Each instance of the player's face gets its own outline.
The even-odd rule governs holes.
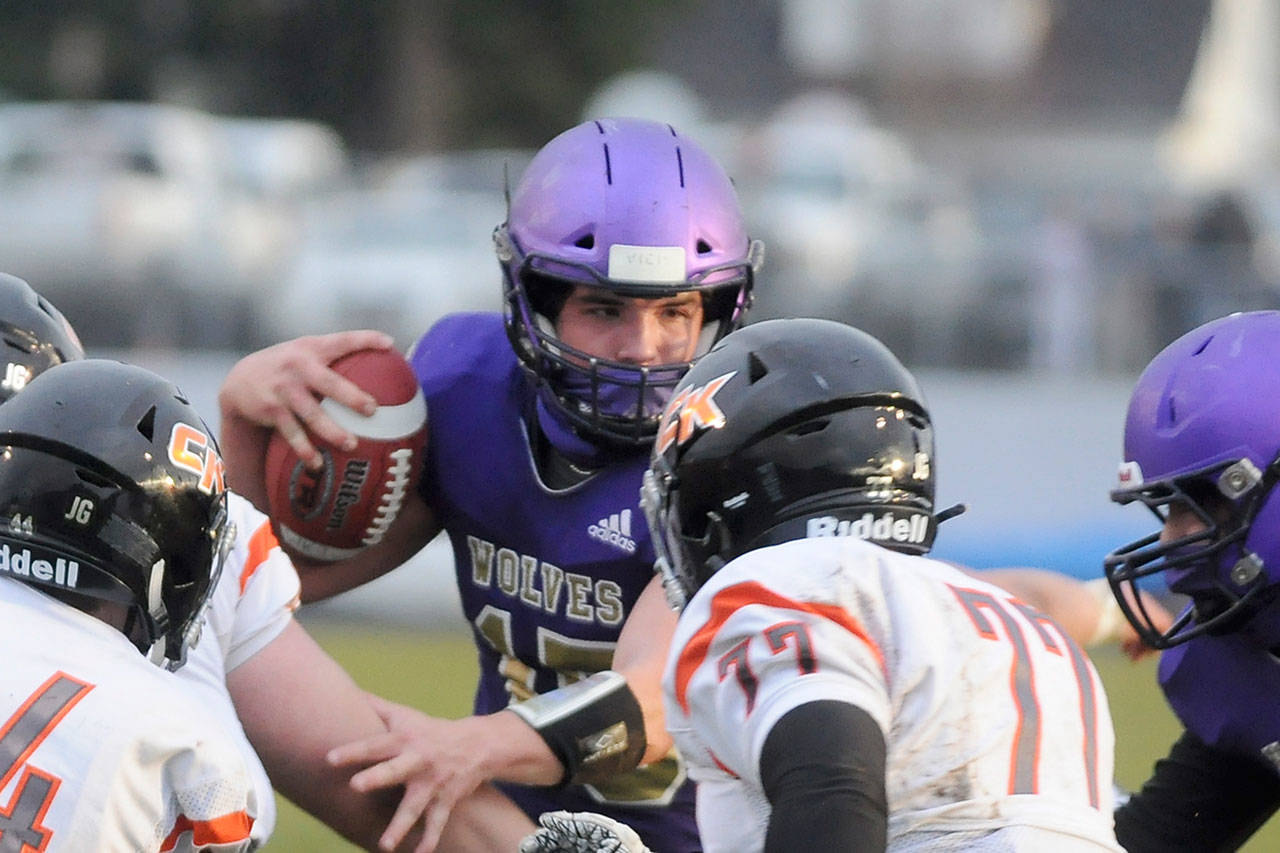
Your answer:
[[[688,292],[669,297],[653,299],[623,297],[601,288],[578,285],[567,299],[557,319],[557,334],[565,344],[596,357],[623,363],[645,366],[691,361],[694,357],[703,320],[702,298],[698,293]]]
[[[1200,533],[1209,527],[1202,515],[1185,502],[1176,501],[1169,505],[1167,514],[1160,538],[1161,543],[1166,544]],[[1223,497],[1213,491],[1213,486],[1206,485],[1201,491],[1193,496],[1196,503],[1220,525],[1229,521],[1232,509],[1231,503]]]

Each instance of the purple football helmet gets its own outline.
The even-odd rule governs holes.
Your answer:
[[[585,122],[555,137],[535,155],[510,200],[507,222],[494,231],[495,244],[504,275],[506,328],[514,349],[538,389],[540,405],[579,436],[598,446],[645,447],[652,440],[663,407],[689,363],[642,367],[599,358],[566,345],[555,332],[557,313],[575,285],[603,287],[622,297],[662,298],[693,290],[703,294],[704,323],[698,355],[742,323],[764,248],[747,237],[735,190],[725,172],[705,150],[667,125],[646,120],[619,118]]]
[[[1157,648],[1168,648],[1203,634],[1236,631],[1269,648],[1280,644],[1280,607],[1273,604],[1280,593],[1280,498],[1272,495],[1280,470],[1280,311],[1237,313],[1200,326],[1169,345],[1144,370],[1131,397],[1125,429],[1125,462],[1121,465],[1119,486],[1110,496],[1118,503],[1142,502],[1164,523],[1173,504],[1196,515],[1204,529],[1163,543],[1158,532],[1112,552],[1105,560],[1105,572],[1124,613],[1146,642]],[[1131,604],[1123,592],[1143,578],[1160,573],[1172,591],[1190,596],[1191,603],[1168,631],[1159,631],[1141,604]]]

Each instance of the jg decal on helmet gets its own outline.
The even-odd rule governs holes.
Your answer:
[[[506,328],[516,354],[537,385],[540,404],[582,436],[608,444],[642,448],[654,437],[660,412],[689,363],[645,367],[598,358],[567,345],[556,335],[557,314],[574,285],[591,285],[624,297],[663,298],[691,291],[703,294],[704,325],[697,355],[740,325],[750,304],[753,279],[763,255],[762,243],[748,239],[734,188],[724,171],[705,150],[664,123],[621,118],[586,122],[555,137],[531,161],[510,200],[507,222],[494,232],[495,245],[504,273]]]
[[[227,518],[223,465],[213,435],[175,385],[144,369],[112,361],[90,359],[70,362],[40,374],[20,393],[0,406],[0,574],[89,611],[97,601],[114,603],[128,614],[120,630],[152,661],[172,669],[180,667],[199,634],[202,616],[235,533]]]
[[[936,529],[932,426],[923,396],[913,377],[884,345],[870,335],[840,323],[810,318],[761,322],[732,333],[695,364],[678,386],[665,412],[640,497],[672,606],[681,607],[723,565],[750,549],[802,538],[826,536],[856,536],[904,553],[925,554],[932,548]]]
[[[1280,501],[1274,494],[1280,466],[1280,311],[1238,313],[1207,323],[1179,338],[1157,355],[1140,376],[1128,406],[1119,486],[1110,494],[1116,503],[1140,502],[1152,510],[1162,527],[1172,507],[1193,513],[1203,529],[1170,541],[1161,541],[1160,531],[1113,551],[1105,560],[1104,569],[1125,615],[1147,643],[1162,650],[1204,634],[1241,630],[1267,648],[1280,644],[1280,609],[1272,605],[1280,591]],[[1192,603],[1167,631],[1160,631],[1142,606],[1126,597],[1143,578],[1160,575],[1173,591],[1190,596]]]

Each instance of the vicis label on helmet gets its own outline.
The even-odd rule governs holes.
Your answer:
[[[871,512],[865,512],[861,517],[854,519],[841,519],[834,516],[821,516],[808,519],[806,525],[806,538],[849,536],[877,542],[896,543],[920,545],[927,541],[928,531],[928,517],[920,513],[904,517],[888,511],[878,516]]]
[[[609,279],[628,282],[680,284],[686,280],[685,249],[677,246],[638,246],[622,244],[610,245],[608,264]]]

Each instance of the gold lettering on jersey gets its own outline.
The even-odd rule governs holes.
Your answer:
[[[533,581],[538,572],[538,560],[531,556],[521,555],[520,559],[521,573],[520,598],[534,608],[540,608],[542,604],[541,590],[533,586]]]
[[[471,581],[477,587],[487,589],[494,588],[524,606],[550,614],[562,613],[571,621],[615,627],[622,624],[626,616],[623,587],[616,582],[608,579],[597,579],[585,574],[568,572],[551,563],[540,561],[534,556],[521,554],[510,548],[499,548],[494,543],[469,535],[467,539],[471,562]]]
[[[610,625],[619,625],[623,620],[622,588],[616,583],[608,580],[598,580],[595,585],[596,608],[595,613],[597,620],[603,624]]]
[[[565,574],[568,587],[568,601],[566,605],[566,617],[576,621],[591,622],[594,617],[594,608],[587,602],[592,590],[592,581],[589,576],[569,572]]]
[[[559,605],[560,594],[563,587],[564,577],[564,571],[553,564],[543,562],[541,567],[544,608],[549,614],[557,612]]]
[[[519,583],[519,555],[510,549],[502,548],[497,551],[497,585],[505,593],[512,596],[516,595]]]
[[[471,557],[472,569],[472,579],[479,586],[485,587],[490,586],[493,566],[494,548],[492,543],[477,538],[469,535],[467,539]]]

